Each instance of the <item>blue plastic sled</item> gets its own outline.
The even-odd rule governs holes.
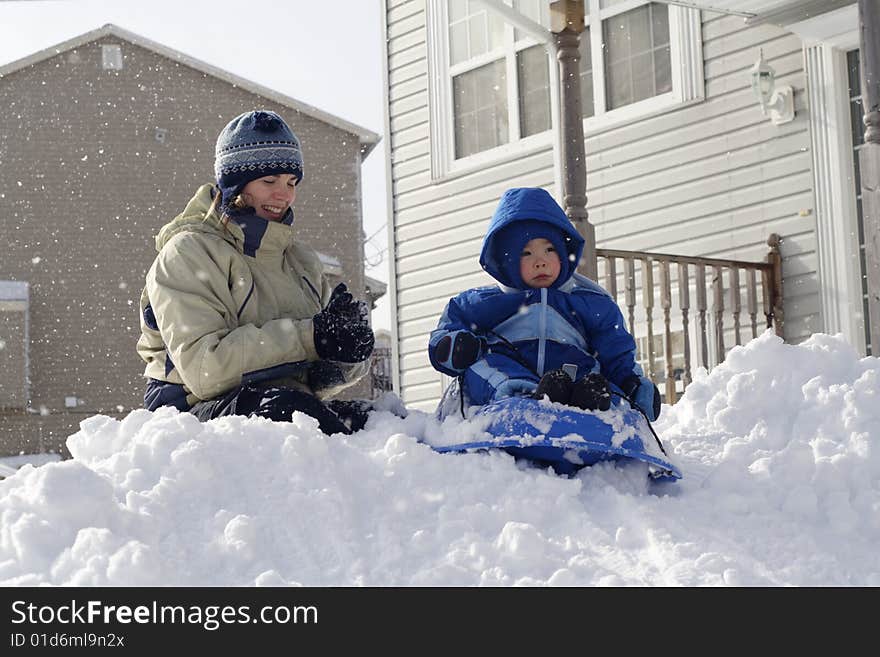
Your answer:
[[[443,453],[502,449],[517,458],[523,458],[542,466],[551,466],[557,474],[569,475],[584,467],[603,461],[632,459],[648,463],[650,477],[657,481],[674,481],[682,477],[680,470],[670,462],[659,446],[644,417],[624,403],[615,404],[608,412],[589,412],[523,397],[512,397],[479,408],[471,418],[472,422],[487,415],[490,421],[486,431],[491,437],[485,440],[431,447],[436,451]]]

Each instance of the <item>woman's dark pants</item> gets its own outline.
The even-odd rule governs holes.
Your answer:
[[[318,420],[320,430],[328,435],[336,433],[351,434],[351,430],[336,413],[314,396],[294,389],[273,386],[266,387],[250,384],[244,384],[214,399],[197,402],[189,411],[201,421],[232,415],[262,417],[275,421],[290,421],[293,412],[300,411]]]

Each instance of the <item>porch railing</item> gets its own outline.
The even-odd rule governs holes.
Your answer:
[[[599,271],[599,281],[624,309],[630,330],[639,344],[640,357],[650,378],[659,383],[665,383],[665,403],[673,403],[692,380],[692,351],[698,351],[696,364],[707,369],[722,362],[730,346],[743,344],[743,333],[747,341],[758,336],[759,310],[764,316],[767,328],[774,328],[777,335],[782,335],[783,317],[782,269],[778,234],[772,234],[768,239],[769,251],[764,262],[754,262],[608,249],[596,249]],[[654,324],[658,301],[662,324],[661,335],[656,335]],[[623,294],[623,304],[618,296],[621,290]],[[662,370],[658,366],[658,360],[663,360]],[[641,306],[637,302],[637,296],[641,296]],[[691,331],[691,317],[695,327]]]
[[[377,346],[373,351],[371,355],[370,380],[370,399],[376,399],[384,393],[393,389],[391,360],[392,355],[390,346]]]

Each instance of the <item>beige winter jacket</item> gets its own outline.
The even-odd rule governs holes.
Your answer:
[[[218,396],[249,380],[293,387],[326,398],[355,383],[368,371],[368,362],[353,364],[320,362],[314,346],[312,317],[328,302],[331,291],[319,259],[311,248],[295,241],[292,226],[255,218],[246,230],[231,220],[224,227],[216,210],[211,210],[211,185],[202,185],[180,215],[161,229],[155,241],[159,253],[148,272],[141,300],[141,335],[136,348],[146,364],[145,377],[184,386],[187,405]],[[308,371],[325,371],[322,385]],[[327,378],[327,365],[335,374]]]

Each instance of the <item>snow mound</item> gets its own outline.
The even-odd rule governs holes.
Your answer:
[[[440,455],[422,443],[426,438],[437,444],[480,430],[413,411],[406,419],[385,410],[373,414],[366,428],[354,436],[324,436],[313,419],[298,413],[289,424],[253,418],[224,418],[204,424],[177,410],[134,411],[120,422],[103,416],[89,417],[67,441],[73,459],[23,468],[0,483],[0,585],[267,585],[354,586],[553,585],[880,585],[880,564],[876,557],[880,527],[880,360],[859,357],[839,336],[815,335],[799,346],[786,345],[769,332],[745,346],[732,349],[726,362],[709,373],[700,370],[679,404],[664,408],[656,429],[685,475],[677,484],[650,484],[643,464],[593,466],[568,479],[516,462],[507,454]]]

